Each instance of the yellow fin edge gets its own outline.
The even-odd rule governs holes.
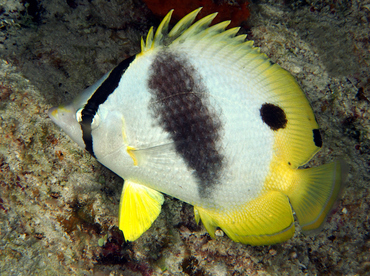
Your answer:
[[[303,232],[306,234],[310,234],[319,231],[337,200],[339,198],[344,187],[348,172],[348,165],[342,160],[338,160],[321,166],[308,169],[296,170],[294,182],[297,183],[288,193],[292,206],[295,211]]]
[[[213,238],[215,238],[215,231],[218,226],[234,241],[252,245],[268,245],[283,242],[289,239],[293,236],[295,229],[294,224],[294,220],[288,198],[283,193],[276,191],[269,191],[264,193],[257,198],[240,207],[230,212],[220,212],[203,208],[202,207],[194,206],[196,220],[201,219],[206,229]]]
[[[170,31],[169,28],[169,24],[172,16],[173,10],[170,10],[161,22],[155,32],[153,27],[150,28],[146,37],[141,39],[141,53],[137,55],[141,55],[146,52],[160,47],[178,43],[182,43],[188,40],[188,39],[197,41],[205,39],[209,43],[214,44],[219,41],[227,41],[229,45],[242,45],[241,49],[244,49],[246,55],[250,50],[257,49],[252,46],[253,42],[249,43],[245,43],[246,35],[236,35],[240,27],[236,27],[231,29],[225,30],[231,21],[224,21],[214,25],[210,26],[213,19],[217,16],[217,12],[208,15],[195,22],[194,21],[196,17],[203,7],[201,7],[184,16]],[[263,55],[265,60],[268,56]]]

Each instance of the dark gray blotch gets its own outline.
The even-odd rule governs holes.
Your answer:
[[[165,131],[169,133],[172,139],[175,143],[176,150],[186,163],[189,168],[195,170],[195,174],[199,182],[198,190],[201,196],[206,197],[210,195],[213,186],[218,183],[223,164],[224,157],[220,152],[220,144],[222,128],[220,117],[209,104],[208,93],[201,80],[200,76],[187,60],[183,57],[168,51],[163,51],[157,55],[150,68],[151,74],[148,81],[148,85],[151,91],[152,96],[150,107],[154,117]]]

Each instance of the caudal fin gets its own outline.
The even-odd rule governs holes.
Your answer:
[[[348,171],[348,165],[342,160],[338,160],[331,163],[308,169],[296,170],[296,174],[297,188],[290,192],[288,196],[304,233],[309,233],[319,229],[325,221],[331,209],[340,195],[344,185]]]
[[[294,225],[294,220],[291,207],[287,196],[281,192],[277,191],[267,191],[258,197],[235,209],[225,211],[206,209],[198,206],[194,206],[195,216],[197,223],[200,219],[209,233],[214,239],[216,227],[219,227],[234,241],[252,245],[268,245],[283,242],[289,239],[293,236],[295,230]]]

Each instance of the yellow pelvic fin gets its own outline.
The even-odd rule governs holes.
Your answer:
[[[294,172],[293,181],[294,185],[286,192],[289,198],[292,206],[296,213],[299,222],[304,233],[308,233],[319,230],[336,201],[340,195],[344,185],[348,171],[348,168],[345,162],[341,160],[337,160],[337,161],[317,167],[308,169],[296,170]]]
[[[196,206],[194,207],[196,220],[201,219],[206,229],[213,238],[215,237],[214,232],[218,226],[234,241],[252,245],[266,245],[278,243],[285,241],[292,237],[295,231],[294,220],[288,198],[283,193],[276,191],[269,191],[264,193],[260,196],[237,209],[233,211],[229,211],[222,212],[213,210],[209,210]]]
[[[120,202],[119,215],[119,229],[123,231],[125,239],[129,241],[134,241],[140,237],[146,230],[148,230],[160,213],[164,198],[160,192],[129,180],[125,180]]]

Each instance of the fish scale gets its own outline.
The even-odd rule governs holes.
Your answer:
[[[295,231],[293,213],[294,209],[303,232],[310,233],[320,229],[343,188],[348,170],[344,160],[339,160],[317,167],[306,169],[298,169],[310,160],[322,146],[319,128],[307,99],[294,78],[278,65],[273,63],[242,35],[237,36],[238,28],[226,29],[230,21],[209,26],[217,14],[211,14],[193,23],[200,8],[182,18],[170,31],[171,10],[155,31],[151,28],[146,38],[141,40],[141,52],[121,63],[70,104],[49,109],[49,117],[81,146],[86,148],[98,161],[122,177],[124,181],[119,210],[119,227],[123,232],[126,240],[135,241],[150,227],[160,213],[165,194],[175,197],[194,206],[195,220],[201,221],[211,236],[215,239],[215,230],[220,227],[233,241],[254,245],[264,245],[282,242],[292,237]]]

